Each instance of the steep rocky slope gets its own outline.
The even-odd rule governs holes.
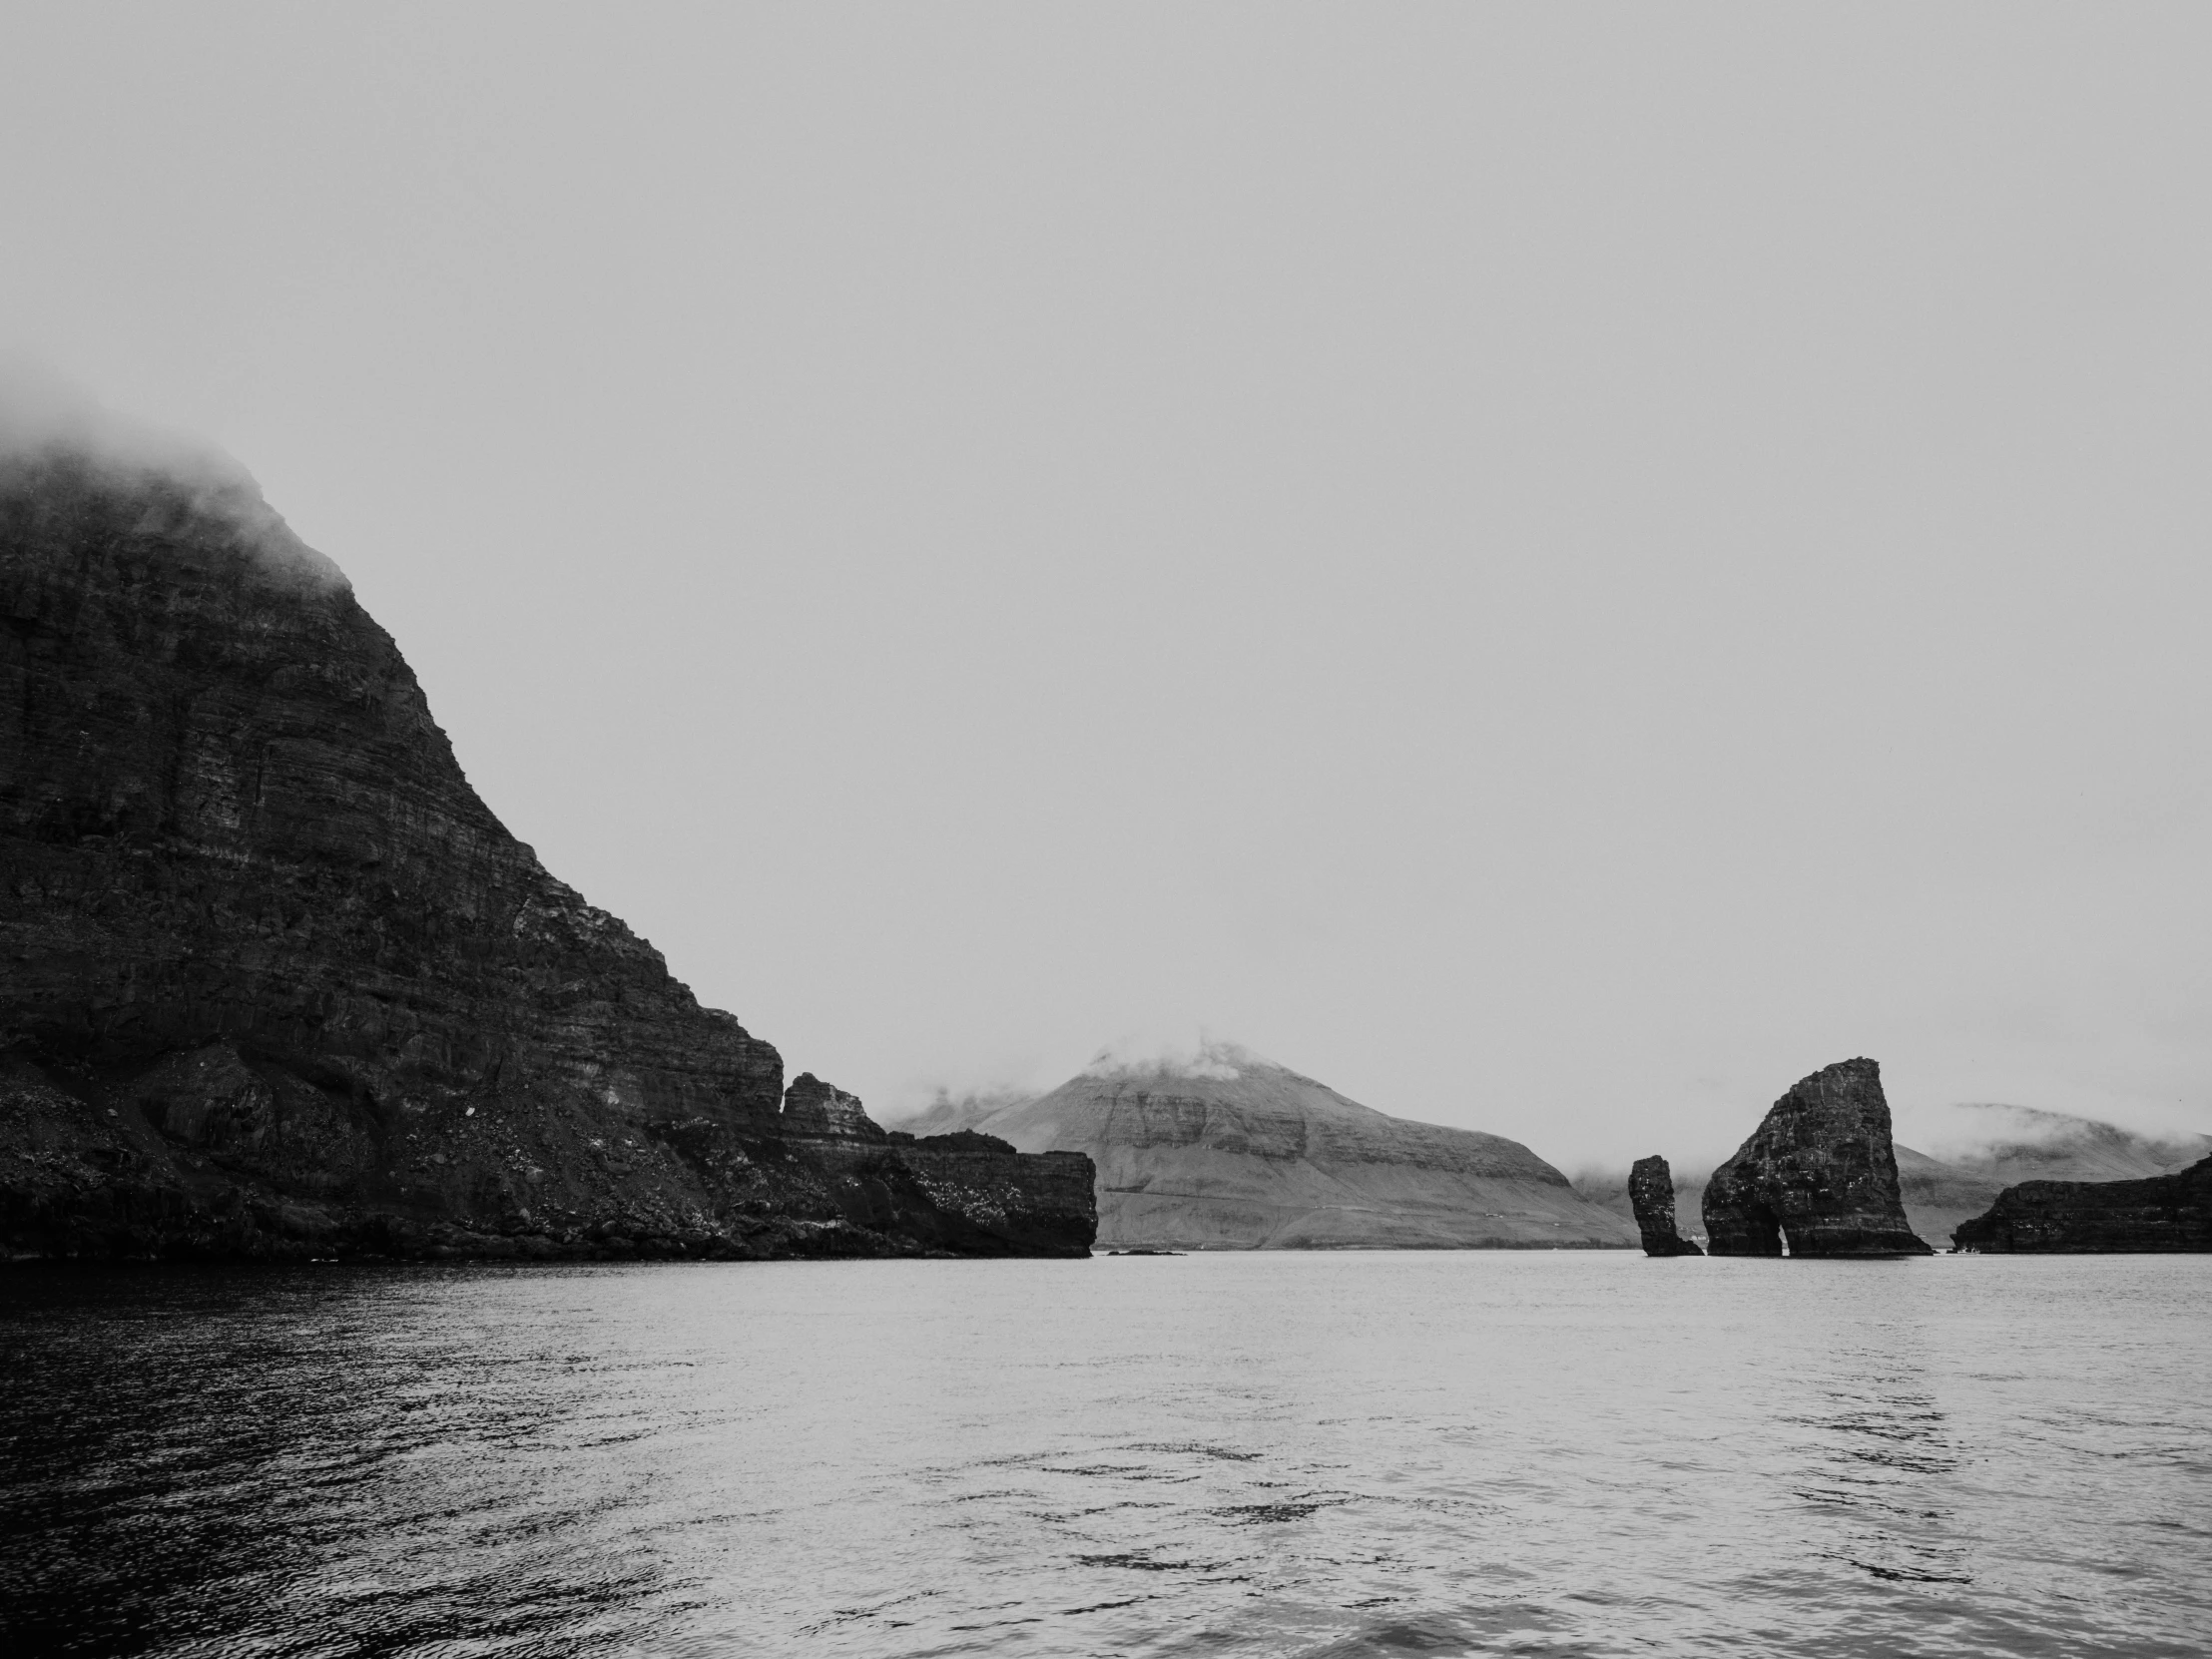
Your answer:
[[[924,1121],[939,1127],[963,1120],[1026,1151],[1061,1149],[1086,1153],[1098,1169],[1099,1245],[1123,1249],[1634,1247],[1635,1226],[1581,1199],[1556,1170],[1519,1144],[1499,1137],[1396,1119],[1352,1101],[1324,1085],[1228,1044],[1214,1043],[1191,1064],[1100,1064],[1035,1100],[980,1101],[965,1119],[954,1102],[941,1102]]]
[[[780,1055],[728,1014],[701,1007],[650,946],[546,872],[469,789],[407,666],[331,564],[296,541],[233,464],[147,465],[51,443],[0,458],[0,1248],[15,1255],[204,1253],[869,1254],[934,1250],[1083,1254],[1092,1230],[1087,1164],[1017,1156],[1000,1142],[886,1137],[851,1100],[803,1077],[787,1097]]]

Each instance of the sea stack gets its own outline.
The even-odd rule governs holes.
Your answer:
[[[0,455],[0,1255],[20,1257],[1087,1255],[1096,1217],[1088,1159],[1021,1157],[1009,1146],[887,1137],[851,1096],[804,1075],[786,1093],[782,1056],[728,1013],[702,1007],[651,945],[550,874],[470,788],[409,667],[332,563],[299,542],[228,457],[123,451],[86,421],[84,436]]]
[[[1932,1248],[1912,1232],[1904,1212],[1890,1114],[1876,1061],[1862,1057],[1839,1062],[1801,1080],[1773,1106],[1757,1130],[1709,1179],[1702,1208],[1711,1256],[1782,1256],[1815,1257],[1866,1257],[1933,1254]]]
[[[1704,1252],[1694,1242],[1681,1238],[1677,1229],[1674,1188],[1670,1168],[1664,1156],[1655,1155],[1638,1160],[1631,1169],[1629,1194],[1645,1252],[1650,1257],[1702,1256]]]
[[[2139,1253],[2212,1252],[2212,1156],[2183,1171],[2149,1178],[2106,1182],[2031,1181],[2005,1188],[1987,1213],[1961,1224],[1951,1236],[1958,1250],[1993,1253]]]

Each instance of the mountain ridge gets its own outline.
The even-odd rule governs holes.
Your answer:
[[[1631,1248],[1638,1240],[1634,1227],[1583,1201],[1561,1173],[1519,1143],[1489,1134],[1396,1118],[1344,1096],[1324,1083],[1227,1043],[1211,1042],[1183,1062],[1119,1063],[1106,1058],[1045,1094],[1002,1101],[941,1099],[905,1123],[978,1128],[1026,1151],[1082,1150],[1097,1166],[1101,1248]]]

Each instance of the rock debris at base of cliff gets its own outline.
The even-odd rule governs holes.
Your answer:
[[[1088,1159],[1023,1155],[990,1136],[890,1136],[852,1098],[807,1075],[785,1090],[781,1056],[727,1013],[701,1007],[652,947],[550,875],[474,795],[403,659],[333,566],[292,537],[244,477],[183,477],[56,448],[0,460],[0,1252],[19,1257],[403,1255],[564,1256],[1086,1255],[1096,1228]]]

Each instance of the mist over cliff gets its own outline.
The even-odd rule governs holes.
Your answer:
[[[239,547],[259,557],[270,573],[316,588],[350,588],[337,564],[302,541],[266,499],[258,481],[241,462],[210,440],[110,408],[86,388],[27,352],[0,350],[0,474],[15,474],[16,488],[31,487],[21,476],[43,467],[78,471],[112,492],[163,503],[205,524],[225,527]]]
[[[786,1095],[781,1054],[726,1012],[702,1007],[650,944],[550,874],[469,787],[407,663],[328,563],[299,546],[234,462],[147,436],[68,399],[17,400],[0,477],[0,842],[8,899],[0,925],[0,1251],[24,1256],[1084,1254],[1094,1224],[1087,1162],[1022,1158],[999,1143],[892,1140],[844,1093],[803,1076]]]

